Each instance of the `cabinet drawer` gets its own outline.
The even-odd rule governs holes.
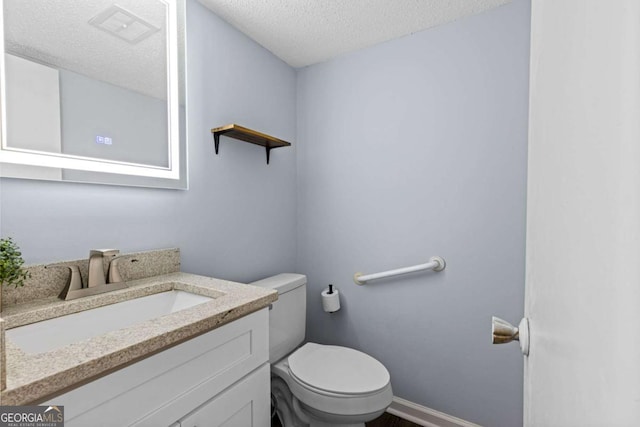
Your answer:
[[[267,363],[226,391],[207,402],[192,413],[180,420],[178,426],[184,427],[270,427],[270,365]]]
[[[102,426],[149,426],[168,425],[202,404],[268,360],[268,312],[266,308],[152,356],[43,403],[47,405],[65,405],[65,425],[69,427]]]

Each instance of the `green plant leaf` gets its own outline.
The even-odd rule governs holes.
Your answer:
[[[24,285],[24,280],[30,277],[30,273],[22,267],[24,263],[19,247],[13,241],[11,237],[0,239],[0,286],[5,285],[14,285],[16,288]]]

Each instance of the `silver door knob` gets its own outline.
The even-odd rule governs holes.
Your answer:
[[[524,356],[529,356],[529,326],[527,318],[523,318],[517,327],[502,319],[492,315],[492,344],[501,344],[508,343],[512,341],[519,341],[521,350]]]

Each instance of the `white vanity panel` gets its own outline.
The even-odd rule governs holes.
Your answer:
[[[270,427],[270,365],[267,363],[224,392],[209,401],[181,420],[178,425],[182,427],[197,427],[201,426],[216,427]]]
[[[43,403],[45,405],[65,405],[65,425],[69,427],[100,426],[145,426],[154,427],[172,424],[219,394],[255,370],[268,362],[268,310],[265,308],[214,330],[126,367]],[[265,405],[269,406],[269,394],[263,397]],[[266,389],[270,388],[267,375]],[[269,418],[267,409],[266,422]]]

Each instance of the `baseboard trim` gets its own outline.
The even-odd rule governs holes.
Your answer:
[[[424,427],[482,427],[477,424],[472,423],[464,420],[435,410],[394,396],[391,406],[386,410],[391,414]]]

